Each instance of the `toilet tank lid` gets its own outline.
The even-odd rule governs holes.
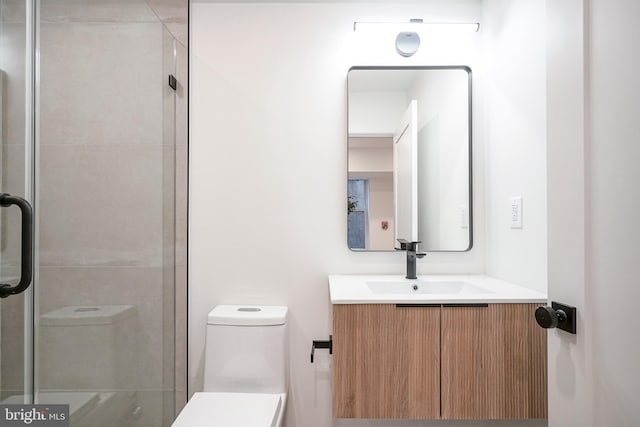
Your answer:
[[[91,306],[66,306],[43,314],[40,318],[40,324],[44,326],[72,326],[103,325],[112,324],[129,317],[135,314],[135,307],[131,305],[93,305]]]
[[[288,308],[285,306],[267,306],[245,305],[218,305],[208,315],[208,325],[215,325],[246,326],[257,326],[280,325],[286,324]]]

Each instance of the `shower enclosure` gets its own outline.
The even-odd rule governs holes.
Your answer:
[[[69,403],[71,426],[168,426],[186,399],[186,255],[186,23],[187,2],[140,0],[0,0],[0,284],[6,285],[0,299],[0,403]],[[22,293],[19,283],[31,284]],[[183,20],[170,16],[171,12],[184,16]]]

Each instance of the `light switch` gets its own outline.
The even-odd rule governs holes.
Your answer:
[[[468,209],[467,205],[461,205],[460,204],[459,209],[460,227],[463,229],[468,229],[469,227],[469,220]]]
[[[522,196],[511,197],[511,229],[523,229],[522,216]]]

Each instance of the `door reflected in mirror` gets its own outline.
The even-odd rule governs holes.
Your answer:
[[[420,241],[419,250],[428,252],[441,251],[468,251],[472,246],[471,135],[471,71],[467,66],[446,67],[352,67],[348,75],[348,246],[354,250],[392,250],[398,246],[397,239]]]

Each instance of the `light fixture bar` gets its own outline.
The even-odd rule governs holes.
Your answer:
[[[437,32],[478,32],[480,25],[478,22],[472,23],[448,23],[424,22],[420,19],[411,19],[410,21],[404,22],[376,22],[354,21],[354,31],[369,31],[408,32],[414,31]]]

